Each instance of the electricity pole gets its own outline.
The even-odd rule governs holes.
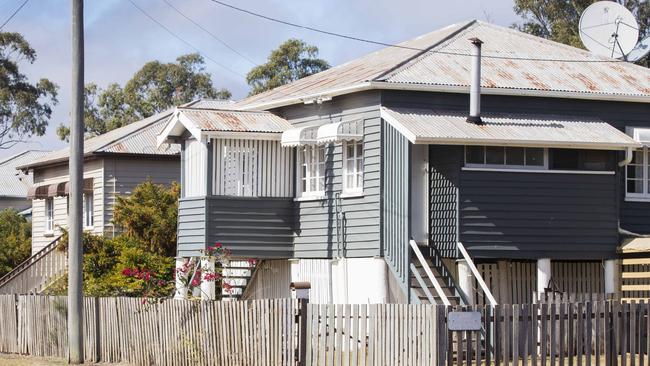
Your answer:
[[[68,328],[69,350],[68,361],[72,364],[80,364],[84,362],[83,345],[83,325],[82,258],[83,254],[82,241],[82,211],[84,122],[83,118],[84,82],[84,42],[83,19],[83,0],[72,0],[72,100],[69,167],[70,185],[69,196],[70,202],[68,260]]]

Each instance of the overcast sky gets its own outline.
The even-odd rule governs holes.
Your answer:
[[[417,0],[390,1],[386,0],[224,0],[240,7],[297,23],[389,43],[403,41],[456,22],[472,19],[479,19],[506,26],[518,21],[510,0],[463,0],[459,1]],[[96,82],[101,88],[112,82],[123,83],[146,62],[151,60],[172,61],[179,55],[196,51],[172,36],[138,11],[128,0],[85,0],[86,82]],[[22,69],[33,81],[45,76],[59,85],[59,100],[45,136],[35,138],[29,143],[19,145],[9,150],[0,150],[0,157],[27,149],[53,150],[66,146],[56,137],[55,130],[59,124],[68,122],[70,106],[70,75],[71,71],[70,30],[70,0],[31,0],[3,30],[21,32],[37,52],[38,60],[33,64],[20,65]],[[207,0],[168,0],[182,11],[256,63],[263,63],[271,50],[288,38],[299,38],[319,47],[321,57],[336,65],[375,50],[377,46],[345,40],[273,23],[228,9]],[[206,70],[212,74],[214,86],[228,88],[236,99],[244,98],[249,91],[244,76],[255,65],[229,50],[177,13],[161,0],[133,0],[153,17],[200,50],[206,58]],[[24,0],[0,0],[0,21],[4,21]],[[208,57],[226,66],[234,72],[229,71],[210,61]]]

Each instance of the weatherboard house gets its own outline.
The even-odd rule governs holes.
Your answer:
[[[649,260],[646,253],[650,231],[650,70],[625,62],[615,62],[579,49],[487,23],[472,21],[450,26],[373,53],[223,108],[176,108],[158,135],[158,143],[180,144],[182,196],[179,207],[178,246],[179,265],[218,240],[232,250],[234,259],[258,258],[250,277],[241,284],[243,298],[287,297],[291,281],[309,281],[311,302],[362,303],[511,303],[532,301],[547,290],[567,294],[613,294],[626,297],[645,296]]]

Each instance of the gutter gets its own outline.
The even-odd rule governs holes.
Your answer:
[[[623,167],[627,165],[632,161],[633,157],[633,153],[634,149],[631,147],[627,147],[625,151],[626,153],[624,160],[620,161],[618,164],[619,167]]]
[[[390,90],[436,92],[449,93],[459,93],[468,94],[470,91],[470,87],[466,85],[438,85],[407,83],[396,83],[381,81],[365,81],[351,86],[304,95],[297,97],[290,97],[267,102],[255,103],[238,107],[242,110],[267,110],[302,103],[324,97],[333,97],[352,93],[370,90]],[[483,87],[481,91],[482,95],[518,96],[569,99],[625,102],[644,103],[650,103],[650,96],[640,95],[625,95],[606,93],[599,94],[595,93],[588,93],[561,91],[546,91],[527,89],[503,88],[495,88]]]

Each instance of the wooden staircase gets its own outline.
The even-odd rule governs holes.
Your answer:
[[[441,258],[437,257],[433,257],[429,254],[433,248],[425,246],[419,246],[421,251],[425,256],[425,260],[438,283],[452,306],[464,304],[455,286],[454,280],[451,274],[442,262]],[[410,279],[411,293],[411,303],[432,304],[427,295],[425,288],[421,285],[422,281],[433,298],[433,304],[443,304],[442,300],[435,290],[435,287],[430,279],[426,275],[424,268],[420,262],[416,260],[411,263]],[[417,278],[419,274],[421,281]]]
[[[246,260],[230,260],[227,264],[222,266],[222,283],[228,286],[222,286],[221,295],[222,300],[229,301],[238,300],[242,298],[256,271],[259,266],[259,262],[254,264]],[[225,288],[229,286],[229,290]]]
[[[56,249],[60,243],[61,235],[54,240],[15,268],[0,279],[0,294],[39,294],[51,284],[65,274],[67,267],[67,254]]]

